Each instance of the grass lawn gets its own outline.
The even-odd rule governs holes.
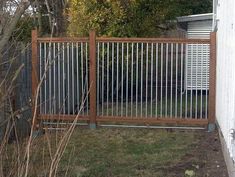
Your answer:
[[[57,176],[65,176],[65,175],[73,177],[81,176],[86,177],[110,177],[114,176],[125,177],[143,176],[152,177],[185,177],[185,170],[193,170],[196,174],[195,176],[201,176],[197,174],[204,173],[202,168],[206,163],[205,157],[208,156],[198,153],[208,148],[201,149],[200,144],[205,138],[205,132],[195,131],[174,131],[154,129],[108,129],[102,128],[95,130],[91,130],[77,127],[63,155],[58,171]],[[45,135],[35,140],[37,152],[33,156],[31,164],[32,166],[31,171],[32,177],[39,173],[43,176],[47,176],[46,172],[50,166],[47,163],[51,154],[56,150],[48,151],[48,141]],[[56,141],[56,134],[52,132],[49,136],[50,140],[49,143],[52,148],[55,147]],[[57,137],[61,136],[57,133]]]
[[[145,99],[142,100],[142,105],[140,101],[136,103],[134,100],[131,104],[131,102],[127,102],[123,101],[123,103],[119,101],[119,102],[114,101],[113,104],[111,101],[102,103],[98,106],[97,107],[97,114],[99,115],[103,115],[107,116],[112,114],[116,116],[127,116],[150,117],[188,117],[192,116],[194,118],[205,118],[207,112],[206,108],[208,105],[208,96],[198,94],[198,96],[192,95],[192,103],[191,101],[191,97],[190,93],[188,93],[187,98],[187,103],[186,105],[186,100],[185,93],[182,97],[182,101],[178,95],[177,101],[173,95],[172,100],[171,99],[169,95],[167,99],[164,96],[162,102],[159,99],[158,101],[154,100],[153,99],[152,103],[148,101],[147,103]]]

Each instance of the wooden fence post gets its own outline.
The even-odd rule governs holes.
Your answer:
[[[208,131],[213,131],[215,128],[216,109],[216,32],[212,32],[210,35],[210,61],[209,78],[209,101],[208,110],[209,108],[208,117]]]
[[[32,68],[31,80],[32,82],[32,96],[31,100],[32,106],[32,115],[34,115],[35,107],[36,106],[38,105],[35,105],[36,93],[38,85],[38,76],[37,72],[38,62],[37,55],[38,57],[37,40],[37,30],[32,30],[31,36],[32,38],[32,62],[31,60]],[[37,123],[36,119],[37,119],[37,116],[39,112],[37,108],[36,111],[36,117],[34,124],[33,123],[32,127],[33,125],[35,130]]]
[[[89,75],[90,91],[89,95],[90,101],[90,128],[95,129],[96,127],[96,35],[95,31],[91,31],[89,34],[89,47],[90,65]]]

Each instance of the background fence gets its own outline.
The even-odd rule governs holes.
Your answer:
[[[79,112],[79,120],[88,120],[92,123],[103,121],[119,122],[117,121],[130,122],[194,124],[206,125],[209,122],[214,122],[213,107],[214,102],[210,99],[214,94],[213,84],[214,76],[209,77],[209,73],[215,70],[215,65],[209,65],[210,61],[216,59],[210,57],[212,52],[211,47],[215,45],[212,39],[213,34],[211,40],[203,39],[141,38],[97,38],[94,33],[91,33],[89,38],[37,38],[34,31],[33,40],[33,64],[35,73],[33,76],[33,93],[35,98],[35,91],[40,79],[42,81],[39,97],[39,119],[73,120]]]
[[[3,63],[0,64],[1,80],[1,89],[6,89],[5,98],[4,104],[1,104],[1,106],[4,106],[3,111],[8,117],[10,112],[11,106],[14,112],[22,108],[30,107],[31,89],[31,45],[28,43],[16,42],[18,43],[8,43],[3,51],[2,55]],[[22,113],[25,115],[23,117],[27,119],[31,118],[31,110]],[[13,77],[17,76],[15,81],[12,84],[13,78]],[[9,104],[9,98],[12,101]],[[7,117],[4,118],[5,121]],[[19,70],[19,72],[15,71]]]

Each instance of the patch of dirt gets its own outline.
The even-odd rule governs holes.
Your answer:
[[[227,168],[225,164],[220,142],[219,135],[217,131],[215,131],[211,133],[205,132],[197,132],[199,133],[195,136],[198,137],[199,141],[194,144],[191,151],[185,155],[181,162],[171,167],[167,167],[167,171],[173,176],[178,177],[182,177],[182,173],[183,175],[186,170],[194,171],[196,175],[193,176],[200,177],[228,177]],[[167,177],[169,174],[168,172]]]

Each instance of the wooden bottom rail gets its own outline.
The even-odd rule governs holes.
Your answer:
[[[133,118],[114,116],[100,116],[98,117],[97,118],[97,122],[118,122],[133,123],[137,123],[154,124],[169,124],[186,125],[198,125],[205,126],[208,124],[208,120],[204,119],[194,119],[190,118],[186,119],[180,118],[151,118],[153,117],[145,118]]]
[[[55,120],[60,121],[58,120],[65,121],[73,121],[76,117],[78,115],[58,115],[54,114],[56,115],[44,114],[40,114],[38,117],[39,120]],[[89,116],[87,116],[79,115],[78,118],[79,121],[89,121]]]
[[[154,118],[150,117],[144,118],[129,117],[111,116],[98,116],[96,120],[98,123],[101,122],[106,122],[125,123],[134,123],[141,124],[139,123],[146,124],[167,124],[182,125],[199,126],[204,126],[208,125],[208,121],[207,119],[203,119],[183,118],[172,118],[168,117],[164,118]],[[39,115],[38,119],[41,120],[46,120],[69,121],[73,121],[76,117],[78,115],[52,115],[47,114],[43,115]],[[78,117],[78,121],[89,121],[91,117],[82,115]]]

